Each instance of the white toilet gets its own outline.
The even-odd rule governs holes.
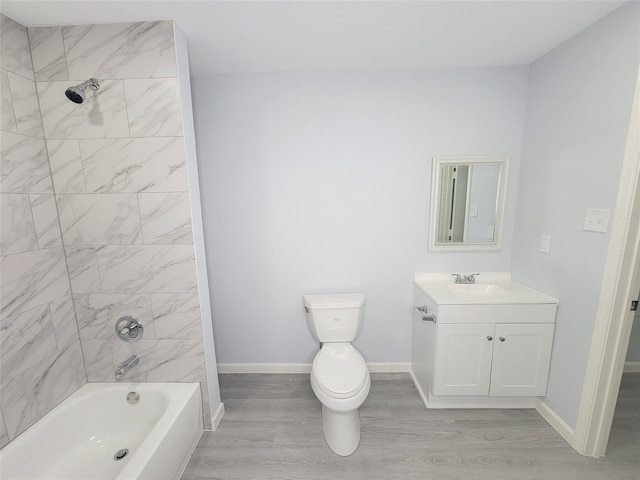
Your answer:
[[[311,371],[311,385],[315,394],[322,404],[322,420],[324,436],[331,450],[341,456],[351,455],[358,447],[360,439],[360,423],[358,410],[368,395],[370,388],[370,376],[366,363],[361,355],[351,344],[361,330],[366,297],[364,293],[350,293],[346,294],[309,294],[303,296],[307,322],[314,337],[321,342],[321,348],[314,359]]]

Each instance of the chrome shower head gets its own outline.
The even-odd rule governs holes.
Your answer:
[[[83,103],[85,96],[85,91],[88,87],[94,91],[97,91],[101,83],[95,78],[90,78],[90,79],[78,85],[70,87],[64,92],[67,98],[73,102],[79,104]]]

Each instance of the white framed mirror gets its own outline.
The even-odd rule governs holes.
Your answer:
[[[510,157],[506,155],[472,156],[434,157],[432,163],[432,180],[429,237],[429,250],[435,251],[488,250],[500,250],[502,243],[504,214],[509,163]]]

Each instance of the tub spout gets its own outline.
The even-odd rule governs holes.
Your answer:
[[[115,374],[116,381],[117,380],[121,379],[125,373],[134,367],[139,363],[140,359],[137,355],[132,355],[124,361],[124,362],[117,366]]]

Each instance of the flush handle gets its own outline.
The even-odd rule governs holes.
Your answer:
[[[436,315],[432,313],[428,313],[428,306],[424,305],[422,306],[415,307],[415,309],[418,313],[423,321],[430,321],[434,323],[436,323],[437,319]]]

